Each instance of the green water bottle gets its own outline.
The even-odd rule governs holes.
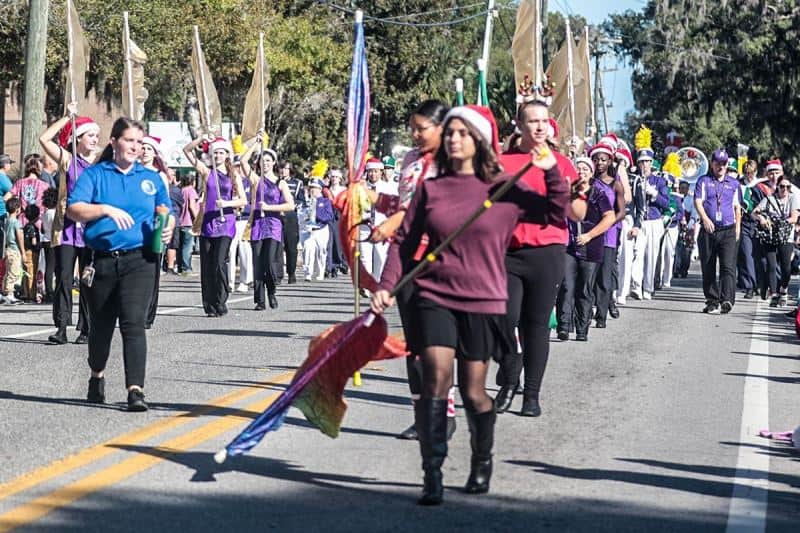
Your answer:
[[[164,252],[163,233],[164,228],[168,225],[169,208],[162,205],[156,207],[156,211],[154,223],[154,228],[151,246],[153,252],[157,254],[161,254]]]

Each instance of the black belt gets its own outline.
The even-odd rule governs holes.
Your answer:
[[[735,228],[735,224],[729,224],[731,225],[721,226],[715,226],[715,231],[720,231],[727,230]]]
[[[143,247],[131,249],[125,250],[103,251],[94,250],[94,255],[99,258],[110,257],[116,258],[122,256],[134,254],[139,254],[143,253]]]

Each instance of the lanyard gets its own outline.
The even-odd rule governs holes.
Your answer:
[[[722,217],[721,206],[721,201],[722,197],[721,192],[719,186],[720,184],[722,187],[722,192],[724,192],[724,178],[722,182],[715,180],[714,183],[714,187],[716,199],[716,213],[717,221],[721,222]]]

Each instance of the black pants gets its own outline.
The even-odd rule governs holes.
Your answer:
[[[51,247],[49,242],[47,242],[42,244],[42,253],[44,253],[45,261],[45,271],[44,275],[45,295],[48,301],[52,300],[55,288],[55,249]]]
[[[794,248],[794,243],[788,243],[778,246],[764,246],[765,257],[766,255],[768,285],[770,290],[773,294],[786,293],[791,277],[791,261]],[[780,279],[778,279],[778,266],[780,269]]]
[[[561,283],[564,277],[565,248],[562,244],[548,246],[524,248],[508,252],[505,259],[509,296],[507,316],[510,327],[517,326],[523,351],[522,358],[516,353],[505,354],[502,358],[496,379],[500,386],[516,387],[519,380],[520,370],[525,366],[524,393],[526,397],[537,397],[540,389],[549,356],[550,318]]]
[[[144,387],[147,348],[144,324],[149,304],[153,293],[154,273],[156,266],[156,256],[138,250],[118,257],[95,257],[94,265],[96,273],[92,287],[81,290],[87,293],[92,321],[92,326],[89,335],[89,367],[96,372],[104,370],[108,361],[113,334],[118,319],[122,340],[126,387],[135,386]]]
[[[591,319],[593,297],[593,289],[597,272],[601,264],[577,258],[570,254],[565,254],[564,280],[559,291],[556,303],[558,324],[558,331],[570,333],[573,329],[578,333],[587,334]]]
[[[78,261],[79,271],[82,272],[85,266],[90,263],[92,253],[89,248],[79,248],[69,245],[61,245],[54,248],[56,286],[53,303],[53,317],[54,325],[59,328],[66,327],[72,324],[72,289],[74,277],[75,260]],[[80,290],[78,320],[76,329],[83,334],[88,334],[90,329],[90,323],[88,305],[84,290]]]
[[[617,269],[617,249],[608,246],[604,248],[604,255],[597,274],[594,290],[594,300],[596,307],[596,312],[595,317],[602,320],[606,320],[613,292],[616,288]]]
[[[145,323],[147,328],[151,327],[155,320],[158,306],[161,273],[162,271],[162,263],[164,256],[163,254],[159,254],[155,262],[155,268],[153,290],[150,302],[148,309]]]
[[[229,295],[228,264],[228,254],[231,241],[230,237],[200,237],[201,287],[203,307],[206,313],[225,314],[227,310],[226,303]]]
[[[738,288],[746,290],[758,290],[755,257],[755,250],[756,242],[754,238],[751,234],[742,231],[739,242],[737,264],[737,284]]]
[[[297,258],[299,238],[299,229],[298,216],[295,211],[285,212],[283,223],[283,241],[286,258],[285,263],[287,275],[294,278],[297,266]],[[282,280],[283,274],[282,268],[278,273],[278,278]]]
[[[272,295],[276,293],[276,280],[277,276],[274,259],[277,253],[280,253],[281,242],[276,240],[267,238],[262,240],[255,241],[251,241],[253,270],[254,290],[254,304],[265,304],[265,285],[267,294]]]
[[[698,239],[698,244],[702,273],[704,293],[707,303],[721,304],[726,301],[734,305],[736,293],[736,261],[738,249],[734,227],[729,227],[722,229],[718,229],[710,234],[701,229]],[[719,260],[719,283],[717,279],[717,264]]]
[[[330,235],[331,235],[328,241],[328,251],[326,268],[328,272],[334,271],[344,265],[347,264],[345,259],[342,245],[338,229],[338,218],[329,223]]]

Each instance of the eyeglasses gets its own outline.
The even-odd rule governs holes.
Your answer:
[[[792,187],[789,185],[779,185],[778,188],[780,189],[787,190],[788,190]]]

